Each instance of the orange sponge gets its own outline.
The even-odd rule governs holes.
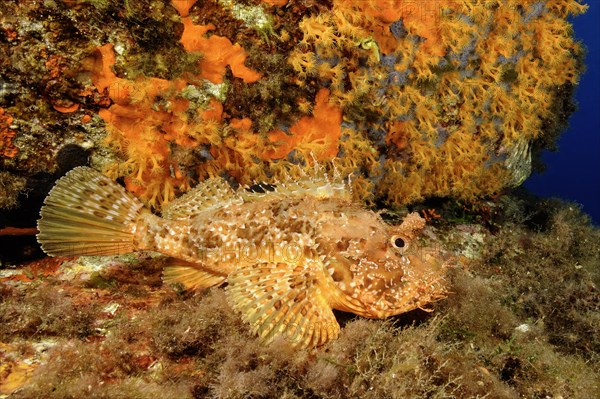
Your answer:
[[[172,4],[174,7],[182,17],[186,17],[189,15],[189,11],[193,5],[198,1],[196,0],[171,0]]]
[[[229,65],[234,76],[241,78],[244,82],[249,83],[257,81],[261,76],[261,74],[245,66],[244,62],[247,56],[243,48],[238,44],[232,44],[230,40],[225,37],[214,35],[207,38],[204,36],[208,31],[216,29],[213,24],[203,25],[194,25],[190,18],[183,18],[184,30],[183,34],[181,38],[181,42],[186,50],[192,52],[201,52],[203,56],[199,65],[201,70],[200,76],[216,84],[223,82],[226,66]]]
[[[269,139],[272,143],[277,144],[275,148],[268,151],[263,155],[267,158],[276,159],[286,157],[293,148],[307,156],[312,153],[318,160],[325,160],[330,159],[336,156],[338,152],[338,141],[341,135],[342,110],[339,107],[329,104],[329,98],[330,90],[323,88],[317,93],[316,102],[312,116],[305,116],[299,119],[289,130],[290,136],[279,130],[277,130],[269,133]]]

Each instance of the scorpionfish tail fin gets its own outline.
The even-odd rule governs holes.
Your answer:
[[[117,183],[89,167],[77,167],[58,180],[46,198],[40,213],[41,217],[38,222],[38,233],[37,238],[43,249],[48,255],[55,256],[105,255],[114,255],[127,253],[135,251],[134,240],[137,220],[143,208],[143,204]]]

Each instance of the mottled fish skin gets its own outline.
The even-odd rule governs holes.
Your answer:
[[[445,273],[447,258],[434,247],[420,247],[418,237],[426,222],[416,213],[408,214],[400,226],[389,226],[377,214],[351,201],[350,191],[344,181],[329,178],[319,170],[297,182],[281,182],[257,193],[242,188],[235,192],[223,179],[209,179],[165,208],[161,217],[152,214],[120,186],[89,168],[76,168],[59,181],[46,200],[38,226],[40,231],[38,239],[49,255],[92,254],[94,248],[101,248],[100,254],[121,253],[142,250],[151,250],[170,256],[164,274],[165,281],[182,284],[185,288],[202,289],[228,282],[226,290],[232,305],[252,327],[253,331],[267,342],[280,335],[297,347],[311,347],[321,345],[337,337],[340,329],[331,309],[346,311],[370,318],[382,318],[420,308],[445,296]]]

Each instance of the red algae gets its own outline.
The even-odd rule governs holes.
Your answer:
[[[16,134],[16,132],[10,128],[13,121],[13,117],[6,113],[6,111],[2,108],[0,108],[0,155],[6,157],[11,158],[15,156],[18,152],[18,148],[13,144],[13,140]]]

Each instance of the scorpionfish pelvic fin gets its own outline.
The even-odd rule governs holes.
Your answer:
[[[198,264],[175,258],[169,258],[165,263],[162,275],[163,282],[169,284],[179,284],[184,290],[202,290],[223,284],[226,280],[226,277],[218,275],[204,269]]]
[[[253,331],[266,343],[271,342],[276,337],[281,337],[293,346],[303,348],[318,346],[338,337],[340,327],[333,313],[327,297],[328,287],[323,283],[328,280],[324,276],[321,262],[308,258],[301,264],[290,264],[278,262],[263,262],[237,270],[228,277],[227,295],[234,308],[242,314],[242,318],[251,325]]]

